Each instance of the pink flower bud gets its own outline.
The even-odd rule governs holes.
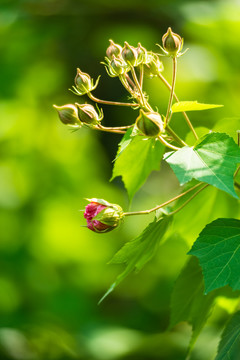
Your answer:
[[[87,227],[94,232],[103,233],[110,231],[117,227],[119,223],[123,216],[123,212],[120,206],[115,204],[111,204],[104,200],[100,199],[89,199],[90,203],[85,207],[84,217],[87,221]]]

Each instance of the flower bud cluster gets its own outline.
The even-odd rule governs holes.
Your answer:
[[[139,66],[141,64],[146,65],[150,63],[156,63],[155,67],[158,71],[162,71],[163,67],[157,55],[153,56],[152,52],[148,52],[139,42],[137,47],[133,47],[126,42],[125,41],[124,48],[110,40],[110,44],[106,51],[106,55],[104,64],[106,68],[108,75],[112,77],[116,77],[121,75],[131,70],[132,66],[133,67]]]
[[[78,104],[76,103],[75,105],[71,104],[64,105],[62,106],[58,106],[54,105],[54,107],[57,111],[60,119],[62,123],[71,127],[78,128],[80,128],[83,124],[92,125],[96,125],[100,123],[100,122],[103,118],[103,111],[99,109],[98,113],[93,106],[89,104]]]

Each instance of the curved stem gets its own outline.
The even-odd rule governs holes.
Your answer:
[[[133,103],[124,103],[111,101],[103,100],[99,99],[94,96],[89,92],[88,94],[87,94],[92,101],[103,104],[109,105],[126,106],[134,107],[138,107],[140,105]]]
[[[197,191],[183,204],[177,209],[167,215],[170,216],[176,214],[178,212],[183,208],[196,196],[203,190],[207,187],[209,186],[209,184],[205,184],[202,188]]]
[[[160,136],[158,136],[159,141],[164,145],[172,149],[177,151],[177,150],[181,149],[180,148],[170,144],[164,139]]]
[[[174,90],[176,81],[177,65],[177,58],[175,57],[173,57],[173,67],[172,84],[170,94],[168,105],[165,121],[165,125],[167,125],[169,121],[169,116],[171,109],[173,98]]]
[[[127,80],[127,81],[132,88],[134,90],[136,87],[135,83],[134,83],[128,74],[126,72],[125,76]]]
[[[182,113],[189,127],[193,134],[196,139],[197,140],[198,140],[198,136],[188,116],[186,112],[184,112]],[[168,82],[163,76],[162,74],[158,74],[158,76],[168,88],[171,92],[172,87],[171,86]],[[178,102],[180,101],[176,94],[175,93],[174,91],[173,94],[173,95],[176,101]]]
[[[169,200],[165,202],[160,205],[158,205],[155,207],[151,209],[147,210],[131,212],[124,213],[125,216],[138,215],[143,215],[148,214],[161,208],[175,201],[184,196],[190,192],[203,184],[202,182],[198,184],[189,189],[183,193],[180,194]]]
[[[135,124],[123,126],[117,127],[104,127],[103,125],[99,124],[98,123],[98,127],[100,127],[102,129],[117,130],[125,130],[133,127],[134,125]]]
[[[126,74],[122,74],[124,75],[119,75],[119,79],[126,90],[134,97],[135,97],[135,95],[134,91],[130,86],[126,78],[128,77],[128,78],[130,77]]]
[[[172,135],[173,138],[179,143],[184,146],[189,146],[175,133],[169,125],[167,125],[165,129],[166,129],[169,134]]]
[[[115,128],[110,128],[104,127],[100,125],[96,125],[95,127],[91,127],[95,130],[103,131],[108,132],[121,134],[125,134],[126,132],[126,131],[114,129]]]

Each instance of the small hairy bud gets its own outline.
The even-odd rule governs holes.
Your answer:
[[[130,46],[127,42],[123,43],[125,44],[122,50],[122,57],[124,61],[128,64],[133,65],[131,66],[135,66],[137,65],[138,53],[136,49],[132,46]]]
[[[141,64],[141,63],[145,64],[147,60],[147,50],[140,44],[142,43],[138,43],[138,47],[136,48],[137,54],[137,65]]]
[[[123,212],[122,208],[118,205],[109,203],[102,199],[87,199],[91,202],[85,208],[84,216],[87,221],[87,227],[91,230],[98,233],[104,233],[112,230],[116,228],[119,224],[123,218]]]
[[[82,124],[78,117],[78,112],[77,107],[71,104],[67,104],[62,106],[53,105],[53,106],[57,111],[60,119],[62,123],[69,126],[79,128],[83,125]]]
[[[163,47],[164,49],[169,55],[176,56],[182,48],[183,42],[181,36],[175,33],[173,33],[171,28],[169,27],[167,31],[168,32],[164,34],[162,38]]]
[[[122,48],[121,46],[115,43],[111,40],[109,40],[110,44],[106,51],[106,54],[109,59],[112,59],[114,55],[116,57],[117,57],[121,56]]]
[[[75,87],[73,87],[75,91],[76,91],[78,95],[83,95],[92,91],[96,88],[97,84],[98,84],[99,78],[97,80],[94,86],[93,80],[90,76],[89,74],[82,72],[78,67],[77,69],[77,73],[75,77]]]
[[[152,53],[148,53],[147,58],[147,60],[144,66],[144,74],[150,77],[158,76],[163,70],[163,63],[160,61],[158,56],[157,55],[157,54]]]
[[[94,125],[98,124],[102,119],[103,117],[103,113],[101,110],[98,114],[94,107],[90,104],[76,104],[77,107],[78,117],[82,123],[84,123]]]
[[[141,109],[138,117],[136,120],[136,125],[139,130],[145,135],[148,137],[156,137],[162,133],[163,131],[164,133],[164,128],[162,120],[160,114],[156,112],[145,112]]]
[[[123,61],[122,59],[119,59],[114,56],[110,64],[109,65],[109,72],[110,72],[112,76],[118,76],[122,74],[126,71],[126,65]]]

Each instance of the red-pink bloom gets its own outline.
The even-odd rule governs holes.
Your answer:
[[[101,222],[97,220],[93,220],[94,217],[100,212],[107,207],[96,202],[90,202],[85,208],[84,216],[87,221],[87,226],[90,230],[95,231],[103,231],[109,228],[111,226],[101,223]]]
[[[112,204],[102,199],[91,198],[93,199],[86,199],[91,202],[85,208],[84,216],[87,221],[87,227],[94,232],[103,233],[110,231],[117,227],[124,216],[123,210],[120,206],[116,204]]]

